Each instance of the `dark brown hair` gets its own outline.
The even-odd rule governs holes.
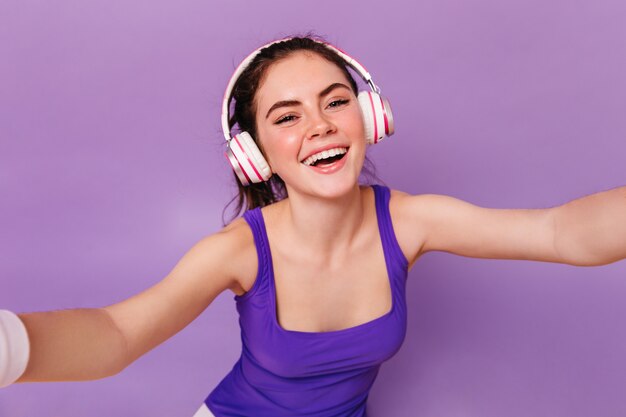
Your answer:
[[[292,37],[270,45],[259,52],[242,73],[234,85],[231,97],[235,103],[233,112],[228,124],[231,129],[236,125],[239,132],[247,131],[254,139],[263,154],[264,152],[257,138],[256,113],[257,108],[256,93],[270,66],[298,51],[308,51],[318,55],[339,67],[347,78],[355,95],[358,95],[358,88],[354,79],[348,70],[345,61],[332,50],[320,43],[325,41],[321,38],[310,33],[305,35]],[[233,173],[238,189],[238,194],[225,206],[224,213],[230,205],[236,201],[235,207],[229,220],[231,221],[244,211],[268,205],[288,197],[284,181],[275,173],[268,181],[244,186],[240,183],[235,173]],[[375,167],[366,156],[362,172],[363,176],[367,177],[366,183],[376,178]]]

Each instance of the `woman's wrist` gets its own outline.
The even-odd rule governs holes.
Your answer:
[[[13,312],[6,310],[0,310],[0,388],[10,385],[19,379],[23,374],[28,363],[30,352],[30,344],[27,331],[25,326],[21,319]]]

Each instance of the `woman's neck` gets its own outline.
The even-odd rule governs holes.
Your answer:
[[[307,252],[331,257],[331,254],[345,252],[354,241],[364,221],[364,215],[365,211],[362,191],[358,184],[347,193],[335,199],[320,198],[298,193],[291,193],[281,211],[281,231],[294,245],[297,241],[300,248],[304,245]]]

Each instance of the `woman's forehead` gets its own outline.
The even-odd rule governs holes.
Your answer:
[[[257,101],[260,107],[264,104],[271,106],[263,101],[282,100],[298,100],[300,95],[317,94],[331,84],[337,82],[349,85],[347,78],[338,66],[317,54],[309,51],[296,52],[285,58],[271,65],[268,69],[259,87],[257,95]]]

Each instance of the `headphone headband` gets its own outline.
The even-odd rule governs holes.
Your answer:
[[[232,91],[236,82],[248,66],[259,53],[266,48],[274,44],[290,40],[294,38],[290,37],[270,42],[258,48],[248,55],[238,66],[231,77],[228,83],[223,97],[221,121],[224,137],[227,142],[231,140],[231,134],[229,124],[230,106]],[[370,87],[372,91],[380,94],[380,88],[373,82],[370,74],[358,61],[336,47],[326,42],[320,40],[308,38],[327,47],[341,57],[347,65],[356,71]]]

